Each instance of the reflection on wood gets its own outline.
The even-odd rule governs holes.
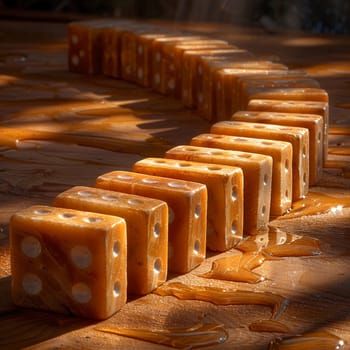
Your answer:
[[[248,237],[239,243],[236,248],[237,249],[243,252],[260,252],[266,256],[275,257],[285,257],[308,256],[312,256],[321,254],[319,239],[285,232],[277,228],[270,226],[270,232]]]
[[[323,193],[310,191],[305,198],[294,202],[292,206],[292,210],[287,214],[280,218],[281,220],[300,218],[300,217],[330,213],[336,213],[341,214],[344,208],[350,208],[350,198],[347,196],[336,197]]]
[[[271,341],[268,350],[339,350],[343,348],[345,344],[344,340],[328,332],[322,331],[318,331],[316,332],[312,332],[301,335],[285,338],[279,338]]]
[[[171,347],[189,350],[195,348],[220,344],[224,343],[228,337],[228,333],[221,325],[215,324],[204,324],[198,325],[186,329],[164,330],[134,329],[124,329],[113,327],[97,327],[96,330],[103,332],[134,338],[154,343],[167,345]]]

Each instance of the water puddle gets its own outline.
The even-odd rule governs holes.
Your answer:
[[[327,194],[316,192],[312,192],[310,191],[305,198],[297,201],[293,203],[291,211],[283,216],[279,217],[279,219],[290,219],[299,218],[305,216],[317,215],[329,213],[342,214],[344,208],[350,208],[350,197],[335,197]]]
[[[290,337],[282,338],[278,338],[270,342],[268,350],[340,350],[345,346],[345,342],[340,338],[328,332],[324,331],[319,331],[317,332],[312,332]]]
[[[95,329],[102,332],[115,334],[138,339],[158,344],[166,345],[171,347],[189,350],[190,349],[220,344],[224,343],[228,338],[228,334],[222,325],[214,324],[201,324],[185,329],[161,330],[135,329],[126,329],[111,327],[99,327]]]
[[[153,293],[163,296],[173,296],[182,300],[196,300],[209,302],[218,305],[262,305],[270,307],[272,310],[272,319],[278,319],[288,306],[288,300],[280,295],[268,292],[258,292],[243,290],[231,290],[224,288],[205,286],[191,286],[176,282],[172,282],[164,284],[156,289]]]

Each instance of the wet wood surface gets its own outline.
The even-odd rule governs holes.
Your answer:
[[[2,21],[0,25],[0,204],[0,348],[7,349],[164,349],[168,347],[97,331],[97,327],[144,328],[155,330],[190,327],[199,324],[213,323],[223,325],[230,338],[216,349],[266,349],[271,340],[284,335],[278,332],[253,331],[252,323],[271,318],[271,309],[263,305],[216,305],[204,301],[180,300],[172,296],[149,295],[139,298],[131,298],[122,310],[109,319],[99,323],[50,313],[21,309],[12,305],[10,295],[11,274],[9,260],[8,223],[11,215],[18,210],[33,204],[51,204],[55,195],[74,185],[92,185],[96,177],[106,172],[119,169],[128,170],[134,162],[147,156],[162,156],[165,150],[173,146],[188,143],[192,136],[209,131],[209,124],[194,111],[183,108],[180,102],[125,82],[102,77],[82,76],[68,72],[66,62],[66,25],[62,23],[41,23]],[[295,209],[290,215],[274,220],[272,224],[285,232],[319,239],[322,254],[306,257],[286,257],[266,261],[254,271],[265,276],[265,280],[257,284],[209,279],[199,276],[209,271],[213,260],[239,253],[235,250],[220,254],[208,253],[208,259],[191,273],[181,276],[169,276],[169,282],[180,281],[186,285],[214,286],[234,290],[275,293],[288,299],[289,305],[279,320],[289,329],[288,336],[313,331],[327,331],[350,343],[350,208],[350,38],[345,36],[329,37],[296,33],[268,34],[258,29],[202,24],[185,26],[185,28],[225,39],[261,57],[278,57],[291,68],[302,69],[318,80],[330,96],[330,129],[329,162],[319,185],[310,189],[314,199]]]

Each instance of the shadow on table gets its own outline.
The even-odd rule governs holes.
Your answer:
[[[19,308],[12,304],[11,297],[11,275],[0,279],[0,348],[5,350],[24,348],[81,328],[86,327],[94,323],[90,320],[85,320],[69,316],[26,309]]]

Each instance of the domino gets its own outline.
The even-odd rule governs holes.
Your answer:
[[[168,177],[197,182],[206,185],[208,193],[207,226],[207,248],[216,251],[224,251],[230,249],[241,240],[243,233],[243,174],[241,169],[237,167],[201,163],[160,158],[146,158],[135,163],[132,168],[133,171],[145,174]]]
[[[129,31],[136,27],[136,23],[131,21],[117,21],[116,24],[102,30],[101,33],[102,46],[103,50],[102,55],[102,74],[108,77],[117,78],[121,78],[122,74],[122,65],[121,61],[122,51],[122,35],[125,31]]]
[[[171,34],[164,37],[158,38],[152,41],[151,50],[152,54],[151,65],[152,74],[151,81],[151,86],[153,90],[160,93],[165,90],[163,85],[165,79],[162,79],[162,65],[161,63],[163,59],[163,48],[166,43],[185,43],[183,42],[205,39],[205,37],[201,36],[191,35],[183,33],[176,33],[171,35]],[[174,70],[176,67],[168,67]]]
[[[323,147],[324,143],[323,138],[323,119],[321,116],[312,114],[290,113],[267,112],[247,111],[237,111],[230,119],[234,121],[241,121],[259,123],[269,123],[278,125],[302,127],[309,129],[309,185],[312,186],[316,184],[321,178],[323,170]]]
[[[271,189],[272,175],[272,157],[260,154],[203,147],[184,145],[170,149],[166,152],[165,157],[180,160],[186,160],[214,164],[220,164],[239,167],[242,169],[244,178],[244,222],[243,226],[245,234],[253,235],[261,231],[265,231],[269,222],[270,216]]]
[[[174,273],[187,273],[197,266],[205,259],[206,251],[206,233],[207,211],[207,190],[205,185],[194,182],[143,174],[127,171],[115,171],[101,175],[97,178],[95,182],[96,187],[154,198],[165,201],[168,205],[169,213],[168,244],[168,271]]]
[[[138,295],[143,295],[149,293],[165,281],[167,276],[168,220],[168,209],[165,202],[145,197],[82,186],[76,186],[61,193],[54,199],[54,205],[58,207],[69,208],[85,211],[119,216],[125,219],[127,227],[127,243],[128,257],[127,264],[128,286],[128,293]]]
[[[197,68],[199,60],[203,57],[216,57],[217,59],[227,57],[238,55],[243,52],[244,53],[247,51],[240,49],[233,45],[229,45],[227,49],[220,48],[193,50],[186,50],[183,54],[182,58],[182,62],[180,70],[182,77],[181,100],[184,105],[189,108],[194,108],[196,105],[197,96],[196,89],[196,84]]]
[[[182,78],[181,70],[183,53],[189,50],[217,49],[226,49],[230,47],[226,41],[206,38],[204,39],[191,40],[183,42],[168,42],[163,45],[162,49],[161,72],[161,86],[160,93],[168,95],[172,95],[178,98],[181,98]]]
[[[103,46],[102,34],[105,28],[109,28],[121,22],[114,20],[103,19],[99,20],[81,21],[68,23],[68,67],[71,72],[86,74],[100,74],[102,71],[102,58],[104,49]]]
[[[126,267],[127,258],[126,239],[126,225],[125,220],[119,217],[46,206],[33,206],[16,212],[10,219],[10,239],[12,282],[12,298],[14,303],[19,306],[69,314],[94,319],[105,319],[121,309],[125,305],[127,296],[126,290],[127,286]]]
[[[328,102],[316,101],[294,101],[290,100],[286,101],[274,100],[254,100],[249,101],[247,108],[250,111],[267,111],[274,112],[291,113],[314,114],[322,116],[323,120],[323,166],[326,163],[328,155],[328,138],[329,116],[329,106]]]
[[[255,99],[249,95],[258,93],[262,91],[269,91],[270,98],[266,99],[273,99],[273,94],[275,91],[276,100],[298,100],[307,101],[309,97],[311,101],[318,101],[320,98],[321,102],[326,97],[328,102],[327,94],[321,89],[318,81],[300,73],[300,76],[293,76],[283,77],[276,79],[273,77],[266,77],[255,79],[248,78],[241,81],[239,89],[240,89],[239,106],[238,104],[239,109],[246,109],[250,100]],[[287,98],[289,93],[292,98]],[[299,95],[296,89],[299,89]],[[265,99],[263,96],[261,99]]]
[[[220,120],[228,120],[234,112],[240,109],[240,82],[250,78],[254,81],[263,78],[276,80],[278,77],[280,78],[302,74],[297,71],[289,71],[272,62],[267,61],[267,62],[254,61],[241,64],[233,65],[229,68],[224,68],[216,70],[213,74],[211,82],[208,82],[208,87],[212,93],[213,97],[211,99],[208,95],[209,100],[208,104],[210,105],[212,99],[216,105],[209,106],[209,112],[208,113],[212,115],[211,119],[215,121]]]
[[[309,131],[305,128],[286,126],[282,126],[271,124],[256,123],[232,121],[224,121],[213,124],[210,131],[215,134],[224,134],[234,136],[240,136],[284,141],[292,143],[293,151],[292,169],[293,175],[293,195],[292,197],[293,201],[304,198],[308,191],[309,185]]]
[[[121,67],[121,75],[122,79],[135,83],[142,83],[146,82],[148,85],[149,75],[149,59],[151,54],[150,51],[150,43],[157,38],[162,38],[169,34],[165,29],[145,24],[141,25],[140,24],[136,27],[125,31],[121,34],[121,49],[120,53]]]
[[[272,157],[273,161],[272,168],[271,201],[270,215],[274,217],[282,215],[291,209],[292,199],[292,152],[292,145],[288,142],[279,141],[264,139],[260,139],[245,137],[239,137],[224,135],[209,133],[211,134],[200,134],[193,138],[190,143],[194,146],[198,146],[216,148],[246,152],[250,152],[268,155]]]

